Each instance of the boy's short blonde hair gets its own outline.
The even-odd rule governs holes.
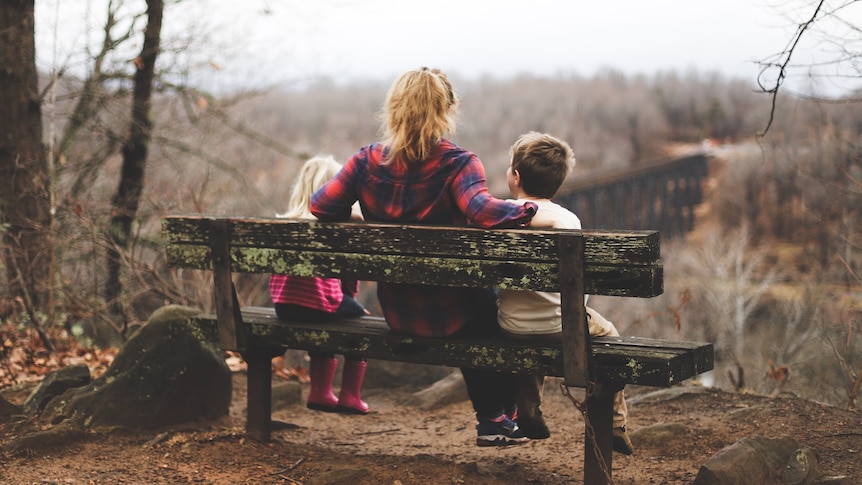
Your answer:
[[[529,132],[519,137],[510,149],[511,159],[511,169],[519,173],[522,190],[529,196],[549,199],[553,197],[575,165],[576,162],[572,148],[564,141],[550,135],[536,132]]]

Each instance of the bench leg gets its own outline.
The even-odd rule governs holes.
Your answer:
[[[270,440],[271,436],[272,386],[272,369],[271,364],[272,358],[281,354],[271,349],[251,348],[242,353],[247,365],[247,421],[246,426],[247,434],[253,438],[266,442]]]
[[[611,482],[612,472],[612,444],[613,410],[614,395],[617,390],[610,386],[598,384],[587,402],[587,415],[595,437],[595,446],[587,428],[585,432],[584,484],[606,485]],[[604,462],[604,467],[596,452],[596,445]]]

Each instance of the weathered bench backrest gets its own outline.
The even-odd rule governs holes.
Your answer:
[[[563,337],[567,385],[586,386],[591,355],[583,305],[583,294],[647,297],[661,295],[663,278],[658,233],[653,231],[496,230],[456,227],[363,223],[331,223],[270,218],[240,218],[201,216],[171,216],[164,219],[163,226],[168,262],[171,266],[213,271],[222,343],[241,347],[240,329],[221,329],[242,321],[231,288],[231,272],[267,273],[462,287],[485,287],[538,291],[558,291],[562,293]]]

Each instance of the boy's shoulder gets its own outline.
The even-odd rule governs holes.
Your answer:
[[[512,201],[516,203],[522,204],[527,201],[537,203],[538,209],[531,222],[530,227],[539,228],[581,229],[581,224],[579,218],[570,210],[548,199],[521,199]]]

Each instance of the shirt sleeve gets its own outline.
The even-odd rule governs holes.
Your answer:
[[[339,172],[329,181],[312,195],[310,206],[311,213],[321,221],[350,221],[353,205],[359,198],[354,188],[355,186],[354,179],[356,175],[356,160],[357,154],[350,158]]]
[[[514,228],[528,226],[538,207],[535,203],[527,202],[521,205],[493,197],[487,190],[484,168],[477,158],[473,157],[459,172],[452,185],[453,194],[458,206],[466,216],[469,222],[478,227],[487,228]]]

